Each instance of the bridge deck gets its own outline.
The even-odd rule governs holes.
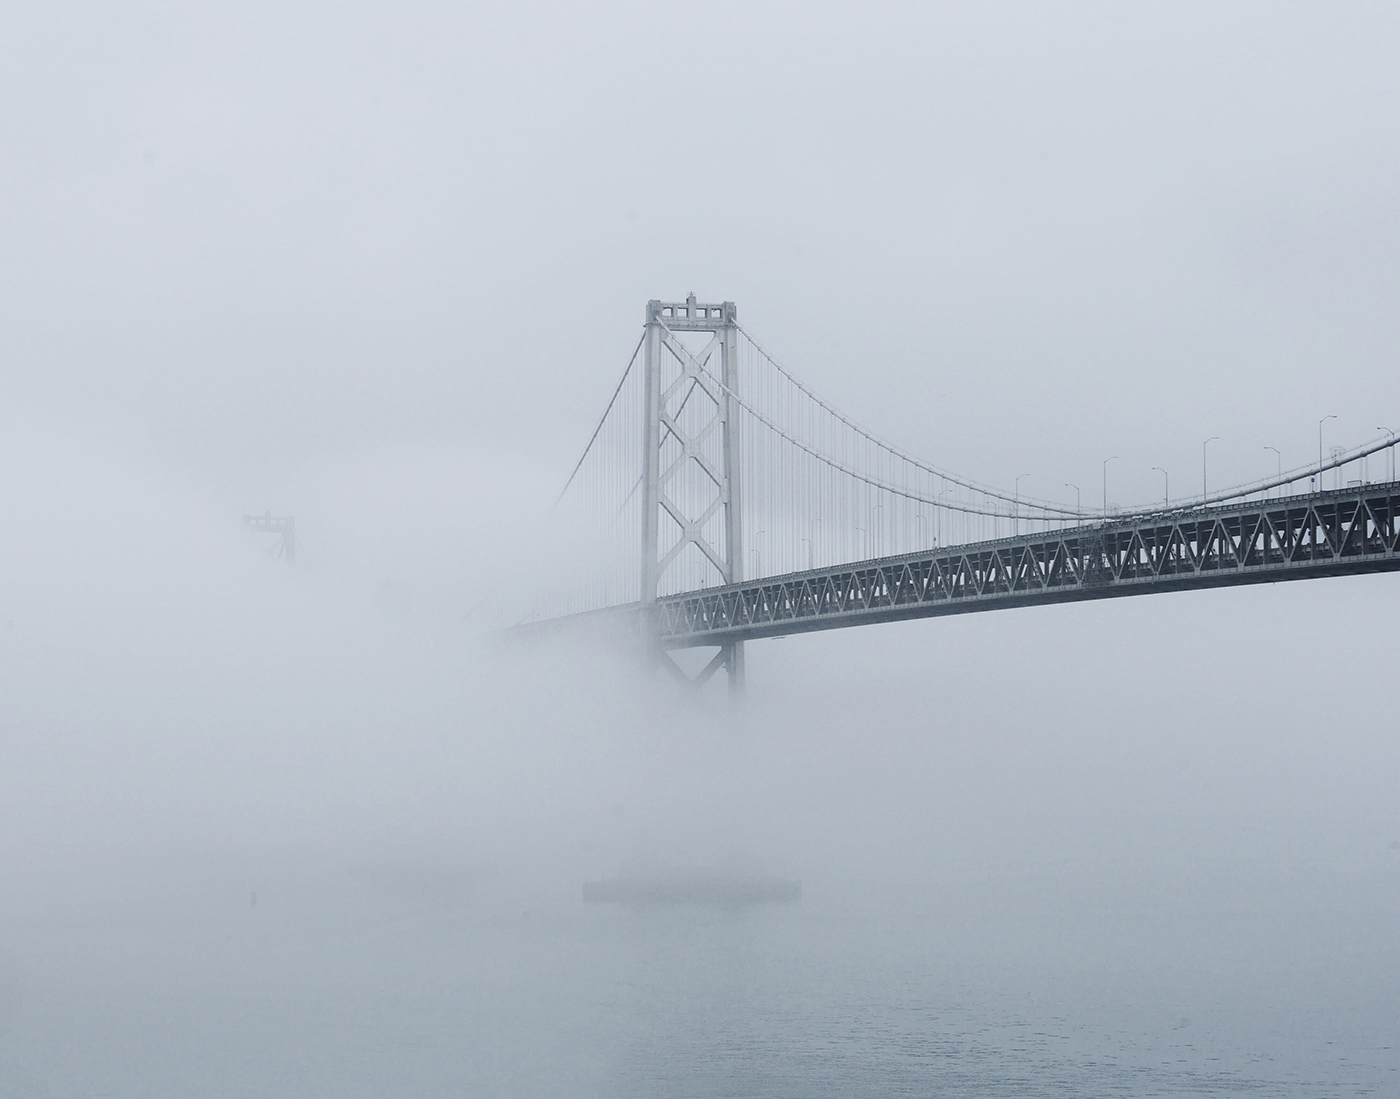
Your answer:
[[[657,601],[653,638],[665,648],[700,646],[872,623],[1062,602],[1400,569],[1400,481],[1244,504],[1145,515],[1012,538],[824,568],[665,597]]]

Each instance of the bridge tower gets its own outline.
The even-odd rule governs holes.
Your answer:
[[[657,596],[665,593],[667,575],[705,575],[701,586],[738,583],[743,579],[738,414],[738,330],[734,303],[700,304],[693,293],[683,302],[648,301],[644,341],[645,393],[641,594],[646,629],[654,629]],[[743,641],[725,643],[693,682],[701,685],[723,666],[732,692],[742,692],[744,681]],[[655,654],[673,671],[684,674],[658,646]],[[681,337],[693,333],[690,346]]]
[[[244,515],[242,521],[244,529],[260,535],[276,535],[276,540],[267,546],[272,556],[284,559],[291,563],[295,563],[295,521],[293,516],[273,516],[270,511],[263,515]]]

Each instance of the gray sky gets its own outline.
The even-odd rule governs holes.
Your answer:
[[[100,432],[248,508],[313,494],[314,469],[387,448],[437,447],[495,453],[549,480],[565,471],[633,342],[647,297],[733,298],[749,328],[836,404],[927,459],[997,485],[1032,470],[1031,494],[1064,496],[1063,481],[1097,484],[1101,458],[1121,453],[1109,494],[1126,503],[1155,497],[1161,464],[1185,485],[1200,479],[1200,440],[1214,434],[1219,477],[1239,482],[1268,471],[1273,444],[1295,465],[1316,451],[1316,419],[1334,412],[1333,440],[1358,442],[1394,411],[1397,261],[1397,18],[1389,5],[890,6],[872,9],[710,5],[682,15],[639,6],[90,6],[18,4],[0,17],[0,219],[5,416],[57,421]]]

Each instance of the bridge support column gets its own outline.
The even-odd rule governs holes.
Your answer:
[[[684,302],[648,301],[644,345],[646,419],[643,427],[641,595],[648,646],[655,648],[655,604],[665,590],[683,590],[733,584],[743,581],[742,513],[740,496],[739,365],[738,327],[734,303],[700,304],[692,293]],[[744,682],[743,641],[726,644],[702,674],[701,683],[723,666],[733,694],[742,693]],[[680,338],[686,334],[699,334],[702,343],[688,345]],[[681,674],[678,666],[666,656],[666,663]]]
[[[742,696],[745,689],[745,661],[744,642],[738,641],[725,647],[726,663],[730,693],[735,696]]]
[[[659,500],[661,425],[661,383],[662,325],[650,318],[650,308],[644,345],[646,419],[643,428],[643,503],[640,600],[644,609],[648,645],[652,642],[655,604],[659,586]]]
[[[665,649],[655,646],[650,650],[661,665],[681,683],[699,690],[722,668],[727,672],[731,696],[742,697],[744,685],[744,644],[741,640],[720,646],[706,665],[693,676],[685,671]]]
[[[724,327],[721,332],[723,380],[725,385],[723,434],[724,468],[726,487],[725,517],[728,566],[726,583],[737,583],[743,580],[743,546],[741,512],[741,498],[739,408],[735,397],[739,390],[738,335],[736,314],[732,303],[727,303]],[[726,666],[731,696],[742,696],[745,688],[745,663],[744,642],[736,641],[726,647]]]

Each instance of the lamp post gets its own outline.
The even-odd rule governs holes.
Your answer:
[[[1079,486],[1071,483],[1064,483],[1066,487],[1071,487],[1075,489],[1076,495],[1076,525],[1079,525],[1082,520],[1082,514],[1081,496]]]
[[[1014,534],[1019,535],[1019,481],[1024,478],[1029,477],[1030,473],[1024,473],[1016,476],[1014,484],[1014,496],[1015,496],[1013,521]]]
[[[1281,481],[1281,452],[1275,447],[1266,445],[1263,449],[1271,450],[1276,454],[1277,470],[1277,479]],[[1278,486],[1280,493],[1280,497],[1282,494],[1282,484]]]
[[[1317,486],[1320,491],[1322,485],[1321,478],[1323,470],[1322,469],[1324,463],[1323,450],[1323,426],[1327,420],[1338,418],[1336,414],[1331,414],[1319,420],[1318,427],[1319,449],[1319,466],[1317,476]]]
[[[1167,471],[1161,467],[1151,467],[1156,471],[1162,472],[1164,477],[1164,509],[1169,507],[1169,480]]]
[[[1103,515],[1106,520],[1107,514],[1106,468],[1109,461],[1117,460],[1119,456],[1111,456],[1103,461]]]
[[[1390,436],[1392,444],[1389,450],[1390,456],[1390,480],[1394,483],[1395,477],[1395,451],[1396,431],[1383,427],[1378,427],[1377,430],[1387,433]]]
[[[1209,442],[1214,441],[1218,441],[1219,436],[1213,436],[1203,442],[1203,495],[1202,506],[1205,506],[1208,493],[1207,486],[1206,461],[1206,453]]]

